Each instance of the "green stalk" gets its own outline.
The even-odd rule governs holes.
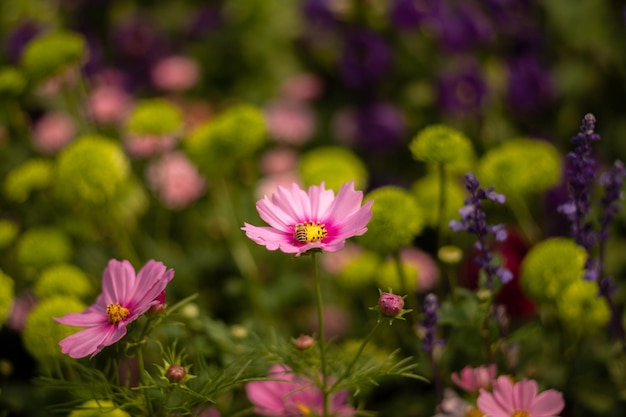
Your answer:
[[[319,277],[316,252],[314,250],[311,254],[313,265],[313,272],[316,290],[316,298],[318,321],[319,343],[320,358],[322,374],[321,388],[323,395],[323,417],[329,417],[329,391],[327,383],[326,346],[324,332],[323,307],[321,287],[320,279]]]

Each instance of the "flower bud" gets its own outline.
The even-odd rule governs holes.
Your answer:
[[[172,382],[180,382],[185,378],[187,374],[186,369],[182,366],[173,364],[167,369],[166,374],[167,378]]]
[[[402,313],[404,305],[404,301],[403,297],[395,294],[383,292],[380,295],[378,304],[380,313],[385,316],[392,317],[397,316]]]
[[[300,350],[306,350],[310,348],[314,343],[314,338],[308,335],[301,335],[293,341],[295,347]]]

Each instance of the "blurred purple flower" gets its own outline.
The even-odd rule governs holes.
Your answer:
[[[224,17],[219,6],[211,5],[206,5],[197,10],[193,13],[190,14],[191,18],[188,24],[188,33],[191,38],[201,39],[211,32],[214,31],[222,26],[224,22]]]
[[[514,37],[524,36],[534,27],[537,17],[533,12],[534,0],[484,0],[484,7],[488,12],[497,30],[498,34],[503,34]]]
[[[550,74],[535,55],[527,54],[522,55],[510,59],[507,64],[508,74],[507,97],[508,102],[515,114],[519,112],[528,113],[540,112],[548,106],[554,98],[554,87]]]
[[[347,109],[336,114],[333,129],[340,140],[349,145],[373,152],[392,151],[403,145],[403,140],[406,136],[406,122],[400,110],[391,103],[381,102],[374,102],[363,105],[357,109]]]
[[[467,1],[456,4],[442,3],[443,7],[439,8],[435,22],[435,29],[438,34],[439,41],[444,48],[450,51],[457,52],[465,51],[477,45],[488,43],[495,39],[496,34],[492,24],[485,14],[476,4]]]
[[[475,65],[466,65],[452,70],[444,71],[440,76],[437,82],[438,107],[443,111],[455,115],[473,115],[481,111],[488,92],[486,83],[481,73]]]
[[[29,41],[37,36],[41,32],[41,28],[36,23],[32,21],[25,20],[18,25],[6,35],[4,42],[4,48],[9,58],[13,64],[18,64],[21,58],[22,51]]]
[[[401,29],[410,29],[419,27],[422,23],[430,21],[435,14],[441,9],[441,0],[395,0],[391,6],[390,17],[393,25]]]
[[[373,32],[361,30],[351,32],[346,36],[342,54],[339,64],[340,77],[348,88],[359,89],[369,87],[378,82],[388,73],[391,65],[391,54],[389,46],[384,39],[377,34]]]
[[[437,296],[433,293],[428,293],[424,299],[422,308],[424,316],[419,325],[423,331],[422,342],[422,350],[426,352],[433,352],[434,346],[443,342],[437,338],[437,330],[438,316],[437,312],[439,307]]]
[[[305,21],[313,26],[331,29],[337,26],[339,22],[332,8],[332,4],[334,0],[305,0],[302,6],[302,13],[305,17]]]

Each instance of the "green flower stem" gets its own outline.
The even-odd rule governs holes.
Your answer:
[[[372,339],[383,320],[378,320],[375,325],[370,331],[366,337],[362,342],[356,354],[351,362],[338,379],[334,383],[330,388],[328,392],[334,392],[336,388],[340,383],[344,379],[351,373],[353,369],[365,348]]]
[[[438,172],[439,192],[438,199],[437,220],[436,224],[438,225],[437,242],[436,247],[439,248],[444,244],[445,232],[447,229],[447,225],[444,223],[446,218],[445,213],[447,185],[446,183],[447,177],[444,163],[439,162],[437,165]]]
[[[312,250],[311,254],[313,265],[313,272],[316,290],[316,297],[318,321],[319,343],[320,358],[322,374],[321,388],[323,395],[323,417],[329,417],[329,397],[330,391],[327,385],[327,380],[326,347],[324,332],[323,307],[321,287],[320,279],[319,277],[316,252]]]
[[[416,306],[420,304],[416,294],[414,290],[408,290],[406,282],[406,277],[400,256],[400,252],[396,251],[393,255],[394,261],[397,271],[399,281],[401,286],[400,290],[403,296],[406,295],[411,294]],[[409,320],[409,325],[412,327],[414,323],[418,323],[417,310],[415,307],[412,312],[408,314]]]

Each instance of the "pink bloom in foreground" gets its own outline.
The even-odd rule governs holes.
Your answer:
[[[286,365],[273,365],[267,376],[278,380],[255,381],[247,383],[245,387],[248,398],[254,405],[254,412],[259,415],[271,417],[292,417],[319,416],[323,415],[323,395],[321,390],[308,378],[294,374]],[[355,411],[347,402],[348,390],[343,390],[331,395],[329,402],[329,413],[335,417],[346,417],[353,416]]]
[[[516,417],[520,416],[529,417],[555,417],[561,412],[564,407],[564,401],[561,393],[555,390],[549,389],[537,395],[538,389],[536,381],[527,379],[514,383],[506,376],[500,376],[494,385],[491,393],[481,389],[480,394],[477,400],[477,405],[481,412],[490,417]]]
[[[111,259],[103,274],[102,291],[94,304],[81,313],[69,313],[61,318],[55,318],[56,321],[63,324],[86,328],[58,342],[63,352],[74,358],[81,358],[89,355],[94,356],[104,348],[117,342],[126,334],[128,325],[146,312],[154,305],[159,303],[159,297],[173,277],[175,272],[171,269],[167,270],[161,262],[149,260],[137,275],[129,261],[119,261]]]
[[[343,184],[337,195],[331,190],[326,190],[323,182],[320,186],[310,186],[307,193],[294,182],[290,189],[280,187],[270,198],[266,196],[257,202],[256,206],[261,218],[271,226],[267,227],[254,226],[246,223],[242,229],[250,239],[270,250],[279,249],[283,252],[299,255],[313,249],[334,252],[343,248],[347,238],[364,234],[367,230],[366,226],[372,215],[371,208],[373,200],[361,206],[363,193],[354,189],[354,182]]]
[[[497,372],[495,364],[492,364],[488,366],[481,366],[474,368],[470,366],[465,367],[458,373],[452,373],[451,376],[452,381],[458,386],[469,393],[476,393],[481,389],[490,389],[497,376]]]

